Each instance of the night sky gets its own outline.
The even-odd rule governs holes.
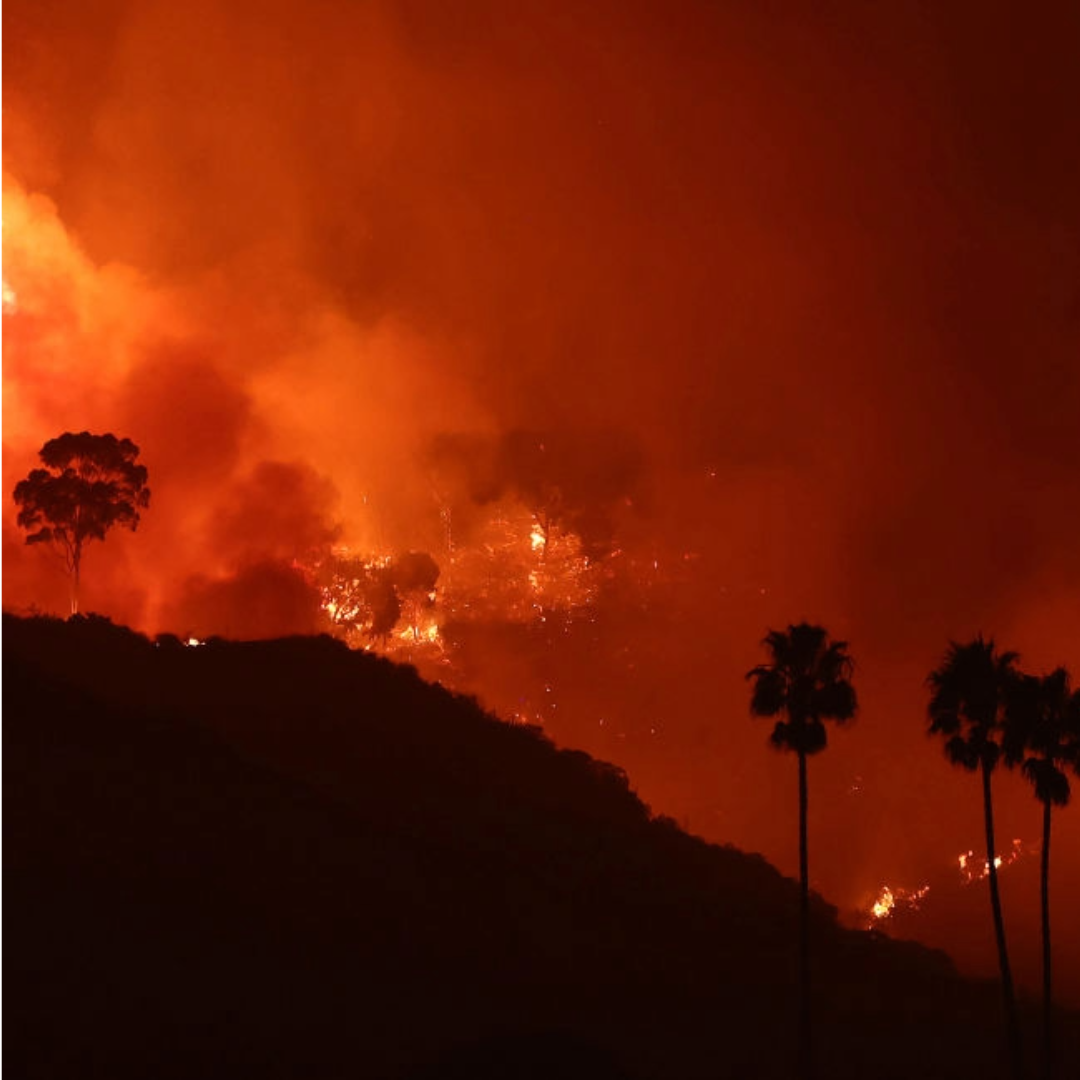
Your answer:
[[[195,595],[261,561],[287,562],[332,541],[361,550],[439,550],[430,447],[449,434],[491,444],[510,431],[540,431],[589,460],[629,446],[638,465],[607,548],[635,570],[617,630],[596,622],[578,664],[504,637],[478,653],[460,683],[503,712],[532,687],[560,698],[542,717],[554,739],[624,765],[645,801],[707,838],[762,852],[787,874],[797,871],[795,764],[767,747],[768,723],[749,720],[746,671],[761,660],[765,630],[810,618],[850,643],[861,714],[811,766],[811,878],[842,909],[863,907],[880,887],[956,881],[956,857],[983,839],[978,781],[951,769],[926,733],[924,680],[949,643],[984,631],[1038,672],[1064,663],[1080,681],[1080,8],[1076,4],[764,3],[355,2],[8,0],[3,17],[4,316],[3,415],[4,606],[64,611],[66,584],[53,563],[22,543],[10,494],[44,441],[65,430],[115,431],[140,445],[154,497],[137,533],[111,536],[86,556],[86,606],[149,632],[187,630]],[[1055,817],[1055,929],[1061,990],[1080,1003],[1080,814],[1075,805]],[[1037,843],[1041,810],[1019,776],[997,780],[999,835]],[[1036,941],[1037,891],[1012,892],[1003,873],[1007,922]],[[990,921],[983,890],[971,895],[971,919]]]

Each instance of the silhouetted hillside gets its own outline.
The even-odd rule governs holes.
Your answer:
[[[402,1077],[776,1077],[790,1075],[795,1016],[797,887],[758,857],[706,844],[651,816],[616,768],[555,747],[535,730],[508,725],[405,669],[321,637],[186,648],[173,638],[154,643],[100,619],[5,620],[3,641],[7,1064],[20,1077]],[[818,901],[814,929],[819,1057],[822,1077],[1002,1076],[996,986],[961,981],[941,953],[837,927],[832,909]]]

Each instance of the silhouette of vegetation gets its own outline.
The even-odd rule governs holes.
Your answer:
[[[857,697],[849,678],[853,666],[844,641],[830,642],[825,628],[804,623],[789,626],[786,632],[770,631],[763,642],[770,661],[751,670],[746,677],[754,681],[750,706],[752,716],[772,718],[782,714],[786,718],[776,721],[770,740],[775,747],[797,753],[799,774],[800,970],[799,1051],[801,1075],[809,1076],[813,1070],[809,951],[809,889],[807,823],[807,757],[823,750],[827,744],[826,719],[843,723],[855,717]]]
[[[168,618],[176,625],[200,638],[219,631],[234,639],[267,638],[293,632],[317,633],[322,627],[324,620],[318,591],[302,572],[289,562],[267,559],[239,566],[234,573],[224,579],[195,576],[186,581],[180,597],[168,611]]]
[[[423,613],[432,607],[440,569],[435,560],[426,552],[407,552],[391,560],[372,562],[354,556],[330,555],[323,559],[316,569],[316,583],[322,595],[326,615],[331,625],[353,644],[389,636],[404,616],[416,639]]]
[[[1070,800],[1070,783],[1066,770],[1080,771],[1080,689],[1072,691],[1068,670],[1060,668],[1045,676],[1023,676],[1012,690],[1007,707],[1003,745],[1006,762],[1009,766],[1021,765],[1023,774],[1033,786],[1036,797],[1043,805],[1040,877],[1043,995],[1043,1075],[1048,1080],[1053,1074],[1053,1029],[1051,928],[1049,890],[1052,806],[1065,807]]]
[[[404,618],[415,639],[419,637],[420,626],[423,614],[434,606],[436,585],[440,574],[440,569],[434,558],[427,553],[409,551],[395,558],[390,567],[392,583],[400,601],[401,614]]]
[[[946,755],[951,763],[981,774],[985,825],[988,878],[1007,1030],[1009,1059],[1013,1075],[1018,1080],[1022,1077],[1021,1037],[1012,975],[1009,961],[997,874],[991,782],[991,776],[1001,758],[1007,706],[1020,681],[1016,652],[997,652],[993,640],[984,640],[981,635],[966,644],[951,643],[941,664],[928,678],[931,695],[928,710],[930,733],[944,737]]]
[[[140,519],[139,511],[150,504],[147,467],[137,463],[139,448],[129,438],[117,439],[113,434],[95,435],[85,431],[77,434],[66,433],[47,442],[38,453],[45,468],[35,469],[14,487],[14,499],[19,508],[17,524],[28,532],[26,544],[50,544],[61,553],[71,580],[71,613],[78,613],[81,563],[85,546],[93,540],[103,540],[110,529],[119,525],[135,531]]]
[[[98,1075],[117,1080],[252,1076],[400,1080],[547,1076],[641,1080],[790,1076],[799,961],[785,939],[804,894],[761,858],[707,843],[648,813],[619,769],[555,746],[537,729],[496,721],[471,700],[422,682],[414,671],[324,637],[187,647],[168,634],[154,642],[96,617],[25,620],[4,616],[5,902],[16,934],[5,943],[7,1065],[13,1075],[59,1080]],[[959,979],[945,956],[915,944],[839,927],[834,910],[812,895],[819,1072],[837,1080],[1004,1076],[994,1040],[996,985]],[[1076,1065],[1080,1024],[1061,1024],[1060,1061]]]

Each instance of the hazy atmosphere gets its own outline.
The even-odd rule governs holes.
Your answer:
[[[48,551],[25,545],[10,494],[46,441],[66,431],[113,432],[138,444],[153,494],[139,528],[90,547],[83,569],[83,607],[153,635],[257,637],[333,630],[327,561],[344,553],[374,561],[427,551],[441,569],[436,597],[377,648],[514,719],[624,768],[644,801],[700,837],[761,853],[788,876],[797,873],[795,761],[768,747],[769,722],[749,719],[747,680],[768,630],[810,619],[849,643],[860,713],[810,765],[811,884],[859,926],[883,888],[929,889],[918,934],[990,974],[995,964],[984,889],[964,885],[957,859],[984,842],[978,780],[951,767],[926,729],[927,679],[951,640],[990,635],[1034,673],[1065,665],[1080,679],[1080,94],[1080,7],[955,4],[520,3],[9,0],[3,11],[3,602],[6,610],[67,613],[68,580]],[[1037,982],[1039,805],[1021,776],[994,777],[1000,847],[1019,856],[1000,876],[1021,981]],[[1055,815],[1055,946],[1060,997],[1080,1002],[1080,809]]]

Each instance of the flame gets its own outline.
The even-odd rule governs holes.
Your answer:
[[[985,879],[989,874],[989,862],[984,858],[978,860],[973,850],[968,850],[957,857],[958,867],[963,884],[967,885]],[[1001,869],[1012,864],[1028,852],[1021,839],[1013,839],[1011,847],[1004,855],[995,856],[994,863],[995,869]]]
[[[407,627],[397,632],[397,639],[410,643],[422,643],[435,644],[440,641],[440,629],[437,624],[432,623],[424,627]]]
[[[895,897],[892,891],[888,886],[884,886],[878,898],[873,904],[871,908],[871,914],[874,919],[880,919],[889,915],[892,911],[895,905]]]
[[[563,621],[590,617],[603,579],[612,575],[617,552],[597,560],[584,555],[580,536],[568,529],[560,529],[554,538],[543,533],[533,516],[518,504],[509,502],[494,505],[487,520],[466,545],[459,543],[441,554],[439,588],[429,592],[398,596],[399,610],[380,605],[377,584],[394,563],[394,555],[383,552],[361,553],[346,546],[336,546],[328,556],[300,567],[319,588],[322,609],[331,632],[353,647],[392,655],[407,649],[409,662],[417,662],[416,649],[426,650],[448,663],[441,627],[448,621],[459,623],[497,621],[519,624],[544,624],[556,611]],[[620,562],[623,572],[630,568]]]
[[[913,889],[909,889],[884,885],[870,907],[871,927],[876,923],[892,917],[897,911],[916,911],[920,909],[921,903],[930,890],[930,885],[923,885]]]

